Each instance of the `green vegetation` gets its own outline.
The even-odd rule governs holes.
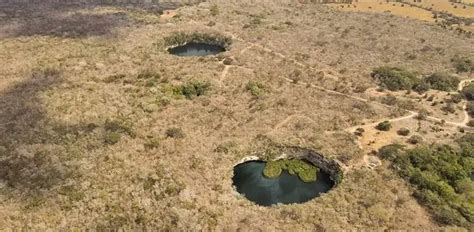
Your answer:
[[[302,160],[296,159],[284,159],[282,160],[268,161],[265,166],[263,171],[263,175],[269,178],[275,178],[281,175],[283,170],[287,170],[289,174],[293,175],[297,175],[304,182],[312,182],[317,180],[317,172],[319,172],[319,168]]]
[[[455,56],[451,61],[453,62],[455,69],[456,67],[457,72],[473,72],[474,70],[474,56]]]
[[[211,84],[207,82],[197,81],[193,81],[177,86],[174,86],[173,92],[177,95],[182,95],[186,97],[188,99],[192,99],[195,97],[201,96],[206,94],[210,88]]]
[[[388,121],[384,121],[382,122],[375,126],[377,127],[374,127],[378,130],[383,131],[388,131],[390,130],[392,126],[390,122]]]
[[[462,93],[465,97],[465,98],[469,100],[474,101],[474,82],[471,83],[465,87],[463,88]]]
[[[437,72],[425,77],[421,80],[416,77],[416,73],[409,71],[399,67],[387,67],[385,66],[374,69],[371,76],[375,78],[379,81],[381,86],[386,88],[392,91],[407,90],[414,90],[420,93],[426,92],[430,89],[434,89],[444,91],[452,91],[456,90],[459,83],[460,82],[458,78],[452,75],[445,73],[441,72]]]
[[[266,88],[265,87],[262,83],[255,81],[249,81],[246,86],[246,88],[252,95],[257,97],[261,96],[266,92]]]
[[[105,134],[104,138],[104,142],[107,144],[111,145],[115,144],[120,141],[121,137],[121,134],[116,132],[109,132]]]
[[[415,197],[430,209],[438,222],[446,224],[462,226],[467,228],[471,228],[474,217],[474,182],[469,178],[474,168],[474,134],[467,134],[458,140],[458,148],[454,148],[448,145],[422,146],[407,150],[403,146],[396,144],[389,145],[380,149],[378,154],[384,159],[392,161],[392,168],[397,171],[399,175],[415,186]]]
[[[219,34],[211,33],[203,33],[195,32],[191,33],[179,32],[164,38],[164,42],[166,47],[181,45],[192,42],[200,43],[204,43],[221,46],[225,48],[229,47],[232,42],[231,38]]]
[[[460,82],[458,78],[452,75],[450,75],[446,73],[441,72],[437,72],[428,76],[423,79],[423,82],[429,84],[430,88],[443,91],[453,91],[457,89],[459,82]]]
[[[391,67],[383,66],[373,70],[372,75],[374,78],[378,79],[382,86],[392,91],[404,90],[408,90],[413,88],[420,82],[415,73],[409,71],[402,68],[396,67]]]

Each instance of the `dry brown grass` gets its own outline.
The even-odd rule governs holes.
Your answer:
[[[321,90],[308,83],[355,96],[366,97],[359,89],[376,86],[369,74],[373,68],[387,64],[407,64],[411,68],[427,73],[434,69],[453,70],[450,60],[455,54],[472,52],[472,40],[420,22],[387,15],[339,12],[322,5],[292,5],[231,3],[219,4],[219,14],[213,17],[209,12],[210,4],[178,8],[176,17],[155,21],[142,20],[156,17],[153,12],[140,12],[109,8],[68,9],[73,16],[78,12],[97,16],[79,18],[85,21],[119,11],[124,20],[96,33],[94,28],[76,28],[76,22],[66,21],[64,27],[51,29],[42,16],[30,15],[41,27],[24,31],[26,21],[2,21],[2,27],[13,29],[0,38],[0,61],[4,64],[0,68],[0,230],[22,229],[27,230],[92,230],[139,229],[184,231],[197,230],[280,230],[311,231],[322,229],[330,231],[353,230],[436,230],[440,228],[411,196],[410,188],[383,165],[376,169],[349,169],[342,184],[328,193],[305,204],[268,207],[257,206],[236,193],[231,182],[233,165],[243,158],[273,144],[309,147],[323,153],[326,157],[339,159],[349,166],[360,161],[365,151],[358,146],[357,139],[346,128],[404,114],[402,109],[382,106],[374,101],[363,102],[354,98]],[[216,32],[236,36],[244,40],[234,39],[229,51],[216,57],[194,58],[175,57],[164,51],[162,39],[178,31]],[[188,99],[173,93],[170,88],[195,80],[211,83],[211,88],[205,96]],[[265,86],[266,92],[260,96],[253,96],[246,88],[248,81],[257,81]],[[170,137],[165,132],[171,128],[179,128],[184,136]],[[103,142],[112,132],[120,137],[113,145]],[[153,80],[137,78],[142,73],[155,73]],[[435,141],[440,134],[427,131],[427,140]],[[227,70],[221,62],[226,57],[234,60]],[[415,53],[418,58],[407,62],[406,53]],[[251,46],[245,41],[257,43],[270,50]],[[15,10],[20,18],[26,18],[25,11]],[[70,30],[82,36],[65,36]],[[411,129],[413,125],[396,124],[395,128],[403,126]],[[291,59],[301,62],[304,66],[296,64]],[[217,23],[208,27],[210,21]]]

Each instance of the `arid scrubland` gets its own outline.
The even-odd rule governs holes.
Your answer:
[[[368,153],[392,142],[408,143],[404,137],[397,137],[396,131],[403,127],[423,136],[423,143],[449,143],[473,129],[455,124],[463,120],[463,102],[454,103],[446,115],[441,102],[432,107],[432,102],[452,98],[444,91],[428,90],[427,97],[434,95],[431,102],[413,91],[391,91],[381,88],[371,74],[376,67],[387,66],[403,67],[417,73],[417,78],[441,71],[456,74],[460,81],[472,79],[472,72],[457,72],[452,60],[457,55],[473,55],[473,38],[425,22],[386,14],[342,12],[321,4],[231,3],[205,4],[179,7],[171,17],[160,17],[160,11],[109,6],[83,7],[20,5],[0,6],[0,95],[0,230],[80,230],[237,231],[277,230],[316,231],[442,230],[455,227],[436,222],[427,209],[412,196],[413,188],[389,168],[389,161],[384,161],[374,168],[367,168]],[[329,192],[304,204],[280,205],[269,207],[258,206],[238,194],[232,185],[233,166],[246,156],[256,154],[272,146],[300,146],[316,150],[328,158],[339,160],[345,166],[344,181]],[[233,39],[226,53],[206,57],[176,57],[166,51],[166,39],[179,32],[216,34]],[[371,125],[386,119],[396,118],[423,110],[424,118],[395,122],[389,132],[375,131]],[[364,136],[353,135],[353,129],[366,125]],[[449,123],[435,123],[436,119],[443,119]]]

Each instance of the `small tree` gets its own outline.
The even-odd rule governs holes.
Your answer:
[[[390,130],[392,126],[390,122],[389,121],[385,121],[380,123],[375,127],[377,130],[384,131],[388,131]]]

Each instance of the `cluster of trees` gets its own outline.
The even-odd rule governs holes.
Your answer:
[[[402,145],[396,144],[389,145],[380,149],[378,154],[384,159],[391,161],[393,169],[397,171],[399,175],[411,183],[416,188],[414,196],[431,210],[437,221],[446,224],[462,226],[468,228],[473,228],[474,218],[474,183],[471,177],[474,170],[474,134],[470,133],[460,138],[457,142],[458,146],[454,147],[447,145],[421,146],[407,150]]]
[[[394,67],[382,66],[384,67],[379,67],[373,70],[372,77],[376,78],[379,81],[380,85],[392,91],[405,90],[414,90],[421,93],[426,91],[430,89],[434,89],[444,91],[451,91],[455,90],[460,82],[458,78],[452,75],[445,73],[441,72],[437,72],[420,79],[418,78],[416,73],[399,67]]]

